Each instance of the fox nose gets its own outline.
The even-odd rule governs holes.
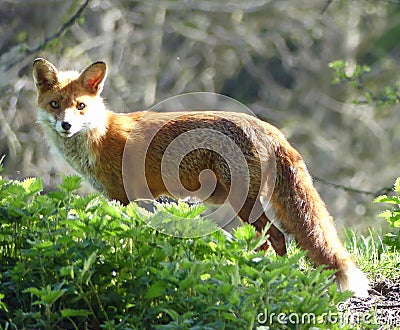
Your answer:
[[[61,123],[61,127],[66,131],[70,130],[71,126],[72,126],[69,122],[63,121]]]

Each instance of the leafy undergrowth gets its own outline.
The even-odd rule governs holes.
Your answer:
[[[343,314],[348,323],[356,323],[360,320],[364,320],[364,327],[383,329],[399,329],[400,324],[400,255],[397,250],[390,245],[386,245],[378,234],[370,230],[369,235],[363,236],[355,233],[351,231],[347,231],[347,248],[353,255],[355,259],[360,266],[368,275],[371,281],[371,289],[367,298],[356,298],[354,297],[339,305],[339,309],[344,310]]]
[[[263,242],[264,237],[257,238],[253,227],[248,225],[240,228],[230,236],[220,230],[204,237],[185,239],[160,234],[143,222],[140,208],[133,203],[126,207],[106,200],[98,195],[78,196],[73,193],[81,184],[77,176],[65,177],[58,190],[43,195],[40,179],[27,179],[23,181],[0,180],[0,329],[261,329],[300,329],[314,328],[345,329],[354,327],[341,319],[340,303],[346,300],[351,294],[338,292],[330,272],[312,268],[305,264],[304,255],[291,246],[288,258],[277,257],[271,252],[266,255],[253,250]],[[205,225],[198,217],[199,206],[178,205],[158,206],[157,212],[169,212],[178,217],[183,211],[186,218],[193,218],[192,227]]]

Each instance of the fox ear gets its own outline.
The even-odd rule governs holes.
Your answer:
[[[105,79],[106,78],[107,68],[106,64],[103,62],[95,62],[84,70],[80,75],[79,79],[84,88],[91,94],[100,94],[103,88]]]
[[[42,58],[36,58],[33,63],[33,76],[36,87],[39,92],[43,92],[51,89],[54,85],[58,83],[58,72],[54,65]]]

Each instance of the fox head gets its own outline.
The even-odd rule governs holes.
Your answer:
[[[75,71],[70,71],[58,72],[54,65],[42,58],[38,58],[33,63],[33,77],[38,92],[39,120],[47,129],[54,130],[60,135],[67,138],[81,132],[104,128],[105,108],[103,100],[100,96],[106,76],[107,68],[105,62],[95,62],[80,73]]]

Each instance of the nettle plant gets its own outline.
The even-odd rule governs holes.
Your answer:
[[[99,195],[79,196],[75,194],[81,183],[80,177],[70,176],[65,178],[56,191],[44,194],[41,180],[33,178],[20,181],[0,178],[0,329],[147,329],[249,329],[275,325],[262,323],[266,315],[284,313],[311,313],[315,316],[314,323],[327,324],[324,314],[337,312],[337,303],[349,297],[350,293],[340,293],[333,282],[332,271],[311,268],[304,263],[303,253],[295,252],[286,259],[254,250],[266,240],[264,236],[257,238],[254,228],[248,225],[239,228],[230,236],[220,230],[203,237],[185,239],[164,235],[147,226],[141,216],[142,212],[137,204],[133,203],[126,207],[110,201]],[[195,228],[201,207],[178,203],[158,207],[153,216],[160,222],[159,214],[164,212],[166,221],[170,221],[167,213],[192,219]],[[279,328],[293,329],[297,326],[287,320]],[[339,324],[329,324],[332,329],[344,328]]]
[[[394,190],[394,195],[390,196],[384,195],[380,196],[375,199],[375,202],[384,203],[394,206],[390,209],[386,210],[379,214],[379,217],[385,218],[393,229],[393,231],[385,235],[383,242],[387,245],[394,251],[400,251],[400,178],[398,178],[395,183],[393,190]]]

